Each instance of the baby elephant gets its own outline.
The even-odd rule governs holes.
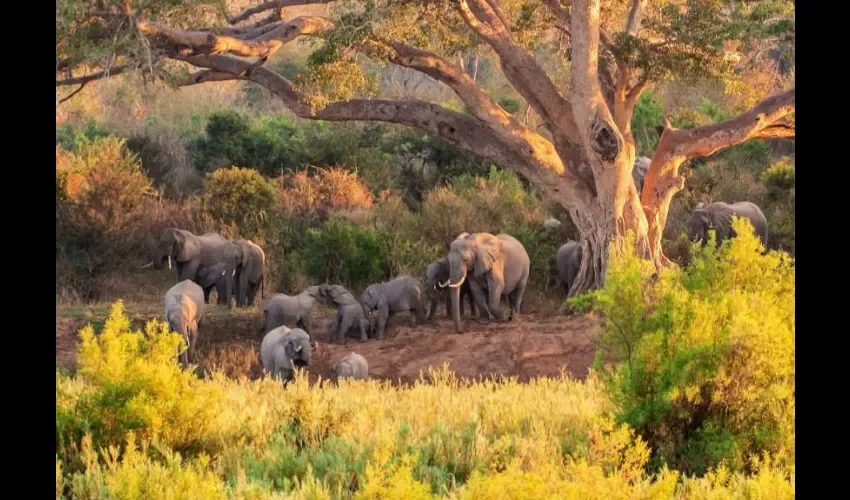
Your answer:
[[[559,280],[562,284],[566,293],[569,294],[570,289],[579,271],[582,258],[582,249],[580,243],[573,241],[568,241],[557,250],[556,257],[556,266]]]
[[[333,371],[335,379],[346,378],[350,378],[356,380],[366,380],[368,377],[368,363],[364,357],[356,353],[352,352],[335,365]]]
[[[194,354],[199,324],[203,320],[205,309],[203,289],[191,280],[184,280],[171,287],[166,294],[164,303],[165,317],[171,330],[182,335],[187,343],[186,348],[180,355],[181,364],[185,367],[196,359]]]
[[[340,285],[334,285],[324,284],[319,286],[319,295],[324,298],[329,300],[337,306],[337,313],[330,336],[329,342],[333,343],[334,332],[335,333],[339,344],[345,344],[345,336],[349,329],[356,329],[359,333],[361,342],[368,340],[367,334],[369,325],[363,310],[360,304],[351,293],[344,287]]]
[[[447,317],[451,318],[451,296],[449,292],[451,290],[448,286],[449,276],[449,263],[447,258],[444,257],[429,264],[426,270],[425,293],[430,302],[430,306],[427,320],[431,321],[435,319],[439,301],[444,298],[446,305],[446,311]],[[472,294],[469,282],[466,281],[461,285],[459,307],[461,316],[464,316],[464,298],[468,299],[471,314],[473,317],[476,313],[476,308],[474,298]]]
[[[316,299],[320,298],[319,286],[310,286],[295,297],[283,294],[275,294],[265,304],[263,310],[263,320],[262,331],[266,332],[283,325],[293,328],[300,328],[312,336],[310,329],[311,324],[310,320]]]
[[[370,326],[370,330],[375,333],[376,339],[383,339],[386,326],[389,316],[401,312],[411,311],[415,313],[415,319],[418,324],[424,324],[425,320],[421,288],[417,280],[409,276],[402,276],[389,281],[370,285],[363,293],[359,299]],[[378,315],[376,327],[374,314],[377,310]]]
[[[291,329],[285,326],[280,326],[268,332],[264,337],[260,347],[260,356],[265,372],[276,378],[282,379],[286,383],[294,378],[295,368],[306,367],[310,362],[312,348],[309,335],[301,329]]]

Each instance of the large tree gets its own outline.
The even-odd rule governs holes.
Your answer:
[[[420,128],[522,175],[543,190],[547,197],[567,209],[580,233],[584,258],[571,294],[601,285],[605,275],[609,242],[620,242],[629,229],[637,236],[637,250],[660,266],[670,265],[660,246],[672,197],[684,187],[678,168],[688,159],[708,155],[752,138],[794,138],[795,89],[789,89],[765,99],[747,112],[723,122],[690,129],[676,129],[666,119],[641,194],[630,176],[636,153],[630,122],[639,97],[652,82],[724,76],[733,67],[722,47],[736,41],[743,52],[793,44],[793,3],[785,0],[608,0],[388,0],[378,1],[278,0],[257,4],[229,18],[213,0],[83,1],[57,0],[57,86],[76,85],[76,92],[90,81],[130,70],[175,79],[168,61],[182,61],[201,70],[178,78],[181,85],[242,79],[264,86],[302,118],[336,121],[384,121]],[[393,100],[376,98],[364,60],[410,68],[448,86],[465,105],[465,113],[418,99]],[[541,126],[534,127],[501,107],[457,61],[483,50],[497,58],[502,74],[535,114]],[[318,41],[310,57],[310,71],[294,82],[267,67],[267,60],[284,45],[304,35]],[[562,60],[570,77],[559,83],[539,58],[541,40],[553,39],[552,31],[565,43]],[[288,7],[334,3],[327,16],[287,16]]]

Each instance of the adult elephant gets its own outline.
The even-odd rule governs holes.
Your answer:
[[[766,218],[760,208],[754,203],[745,201],[730,204],[723,202],[716,202],[708,204],[699,203],[693,212],[688,223],[688,236],[693,241],[702,241],[703,245],[708,241],[708,229],[714,229],[716,234],[716,241],[718,245],[725,240],[737,236],[731,224],[733,216],[744,218],[748,219],[752,225],[755,233],[761,240],[763,245],[767,246],[768,238],[768,226]]]
[[[479,311],[480,318],[485,320],[491,317],[499,321],[503,319],[500,302],[503,295],[507,295],[510,308],[510,319],[516,314],[520,313],[523,295],[529,278],[530,268],[530,258],[520,242],[508,234],[493,235],[488,233],[464,233],[452,242],[448,256],[450,271],[447,285],[452,288],[452,311],[457,333],[463,332],[459,312],[460,288],[469,276],[471,290]]]
[[[188,279],[201,285],[199,278],[199,272],[205,272],[203,268],[209,268],[223,261],[225,250],[229,242],[217,233],[206,233],[199,236],[187,231],[171,227],[164,230],[160,237],[153,261],[144,267],[148,267],[152,265],[157,269],[162,269],[167,264],[170,270],[172,265],[176,266],[178,282]],[[208,303],[210,286],[205,290],[205,303]]]
[[[633,166],[632,176],[639,195],[642,191],[643,186],[648,169],[651,163],[651,159],[647,157],[641,156],[642,157],[637,157]]]
[[[578,273],[581,264],[582,256],[582,249],[580,244],[575,241],[568,241],[557,250],[556,255],[556,266],[559,280],[562,284],[566,293],[569,294],[569,291]]]
[[[241,261],[236,274],[238,283],[237,297],[237,306],[243,307],[253,305],[258,290],[261,290],[261,299],[265,293],[263,292],[265,256],[261,247],[250,240],[239,239],[233,242],[241,248]]]

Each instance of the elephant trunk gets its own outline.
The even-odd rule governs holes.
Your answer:
[[[450,291],[451,295],[452,313],[453,320],[455,324],[456,332],[461,333],[463,332],[460,315],[460,292],[461,290],[459,286],[453,287]]]
[[[225,298],[226,304],[229,308],[231,305],[231,298],[234,294],[235,288],[235,277],[236,273],[235,269],[230,273],[226,273],[225,280],[226,280],[225,293]]]

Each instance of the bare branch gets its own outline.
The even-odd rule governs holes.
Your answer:
[[[83,85],[91,81],[100,79],[125,72],[134,67],[130,65],[121,65],[119,66],[115,66],[93,73],[79,77],[74,77],[61,80],[56,80],[56,87],[72,85]]]
[[[229,24],[234,25],[246,20],[255,15],[264,12],[274,9],[279,9],[290,6],[294,6],[320,4],[327,4],[334,0],[276,0],[274,1],[269,1],[243,11],[238,15],[228,20]]]
[[[88,82],[89,81],[85,81],[80,84],[79,87],[69,94],[63,98],[60,99],[57,103],[57,105],[61,104],[67,101],[76,95],[81,91],[82,91]]]
[[[457,4],[460,13],[466,24],[492,47],[499,57],[504,74],[514,87],[534,109],[555,137],[556,142],[570,143],[573,136],[574,126],[570,105],[554,85],[548,75],[530,53],[513,41],[506,27],[500,22],[499,17],[486,0],[459,0]]]
[[[638,36],[643,15],[647,2],[647,0],[632,0],[632,5],[626,24],[624,32],[632,36]]]

